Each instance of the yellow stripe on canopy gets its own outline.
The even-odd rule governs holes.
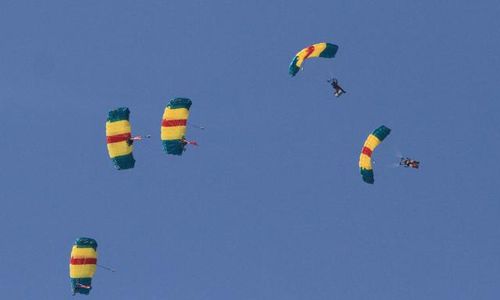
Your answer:
[[[181,138],[185,136],[186,130],[186,126],[177,126],[173,127],[162,127],[161,134],[161,139],[164,140],[178,140],[183,139]]]
[[[71,252],[71,256],[74,257],[78,258],[83,257],[96,258],[97,256],[97,252],[92,248],[80,248],[75,245],[74,245]]]
[[[74,264],[70,264],[70,278],[88,278],[93,276],[96,270],[96,264],[80,264],[82,265]],[[92,248],[79,248],[75,245],[74,245],[71,252],[71,258],[82,258],[97,259],[97,252]]]
[[[70,265],[70,277],[73,278],[89,278],[93,277],[96,271],[96,265],[92,264],[88,264],[86,265]]]
[[[360,157],[359,162],[359,166],[365,169],[371,170],[372,169],[371,158],[368,156],[364,154],[361,154]]]
[[[321,53],[326,48],[327,44],[325,43],[319,43],[317,44],[311,45],[315,48],[309,56],[307,56],[309,48],[305,48],[299,52],[296,56],[298,56],[297,65],[298,68],[299,66],[299,69],[306,58],[306,55],[308,59],[309,58],[314,57],[318,57]]]
[[[121,121],[109,122],[108,120],[106,123],[106,136],[108,137],[118,135],[127,134],[131,134],[131,126],[128,120],[123,120]],[[109,143],[107,145],[108,152],[110,158],[126,155],[132,153],[133,149],[132,145],[129,145],[126,140],[121,142]]]
[[[168,120],[187,119],[188,119],[189,114],[189,110],[185,108],[180,108],[172,109],[169,107],[167,107],[164,112],[163,117],[163,119]]]
[[[373,151],[381,142],[377,137],[372,134],[370,134],[367,138],[363,146]],[[363,153],[361,153],[359,160],[359,165],[360,167],[365,169],[370,170],[372,169],[371,157]]]
[[[131,127],[129,121],[125,120],[121,120],[123,121],[110,122],[106,122],[106,136],[112,136],[131,132]]]
[[[371,134],[370,134],[364,144],[364,147],[366,147],[373,151],[381,142],[377,137]]]
[[[133,146],[128,144],[127,141],[125,141],[120,142],[107,144],[107,147],[110,158],[112,158],[116,157],[130,154],[133,150]]]
[[[185,136],[186,132],[186,125],[181,125],[179,126],[171,126],[167,127],[163,126],[161,128],[161,140],[180,140]],[[177,108],[173,109],[169,107],[164,109],[163,120],[169,121],[174,120],[187,120],[189,116],[189,110],[185,108]]]

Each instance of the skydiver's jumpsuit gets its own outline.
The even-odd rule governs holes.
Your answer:
[[[338,81],[336,80],[332,80],[331,84],[332,86],[335,90],[335,96],[339,96],[344,93],[345,93],[345,89],[344,91],[343,88],[338,85]]]
[[[143,139],[142,136],[134,136],[136,137],[132,137],[127,140],[127,143],[130,147],[134,142],[134,141],[138,140],[142,140]]]

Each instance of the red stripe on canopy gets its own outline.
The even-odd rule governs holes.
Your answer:
[[[120,134],[111,136],[107,136],[107,143],[114,143],[119,142],[126,141],[131,138],[131,133],[122,133],[124,134]]]
[[[306,51],[306,56],[305,54],[304,60],[306,59],[314,52],[315,48],[314,46],[309,46]]]
[[[96,264],[97,260],[96,258],[75,258],[71,257],[70,264],[75,265],[81,265],[92,264]]]
[[[371,157],[372,153],[372,150],[367,147],[363,147],[362,152],[364,154],[368,156],[369,157]]]
[[[162,127],[169,127],[182,126],[186,126],[187,122],[187,120],[185,119],[178,119],[168,120],[164,119],[162,122]]]

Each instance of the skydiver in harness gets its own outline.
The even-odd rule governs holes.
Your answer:
[[[75,289],[73,289],[73,296],[77,295],[76,294],[76,290],[77,288],[80,289],[86,289],[90,290],[92,287],[89,285],[85,285],[80,283],[76,283]]]
[[[130,146],[133,145],[134,141],[140,141],[144,139],[152,137],[150,136],[152,135],[147,135],[143,137],[144,136],[139,135],[137,136],[131,137],[127,140],[127,144]]]
[[[188,145],[198,146],[198,143],[195,141],[194,140],[190,141],[188,140],[183,136],[180,141],[183,147],[183,151],[186,151],[186,145],[190,144]]]
[[[405,167],[406,168],[411,168],[418,169],[419,167],[420,162],[409,158],[407,157],[402,157],[400,161],[400,165]]]
[[[332,79],[326,81],[329,82],[335,91],[334,94],[337,97],[341,96],[343,94],[347,92],[339,85],[338,84],[338,80],[336,78],[332,78]]]

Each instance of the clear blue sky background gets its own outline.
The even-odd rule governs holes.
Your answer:
[[[0,158],[0,232],[2,236],[0,279],[1,299],[70,299],[68,264],[71,245],[79,235],[98,239],[100,262],[118,269],[116,274],[99,269],[94,278],[94,287],[88,299],[274,299],[497,299],[500,292],[500,210],[498,166],[499,133],[500,7],[499,1],[352,1],[28,1],[6,0],[0,2]],[[135,146],[136,168],[130,171],[115,171],[106,153],[104,124],[109,110],[121,106],[129,106],[134,134],[153,134],[153,139]],[[206,125],[205,132],[190,128],[187,135],[201,144],[179,158],[163,155],[159,138],[162,112],[169,99],[178,96],[192,98],[191,122]],[[357,164],[364,138],[382,123],[394,130],[375,154],[375,186],[361,181]],[[310,60],[294,79],[288,76],[288,66],[294,54],[306,45],[322,41],[337,43],[341,47],[335,60]],[[392,167],[400,153],[422,160],[422,168],[418,171]],[[336,100],[326,80],[334,74],[349,93]]]

